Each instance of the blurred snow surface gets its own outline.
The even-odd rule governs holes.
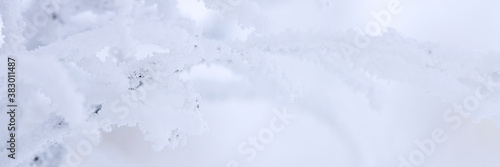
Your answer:
[[[91,154],[82,158],[78,166],[98,167],[105,166],[135,167],[139,166],[164,167],[228,167],[232,166],[277,167],[334,166],[371,167],[405,167],[402,159],[411,159],[413,153],[424,150],[416,143],[432,138],[435,129],[443,130],[446,141],[432,146],[432,153],[423,155],[422,164],[413,166],[439,167],[446,166],[467,167],[471,166],[500,167],[500,136],[498,112],[500,93],[494,91],[491,95],[481,100],[477,111],[469,117],[461,117],[459,113],[444,114],[476,91],[482,82],[476,79],[483,75],[498,77],[500,70],[500,18],[499,2],[493,1],[481,2],[469,0],[419,1],[401,1],[403,6],[401,14],[393,16],[388,32],[372,38],[370,44],[344,62],[338,47],[331,46],[355,37],[349,29],[356,26],[362,28],[374,19],[369,12],[385,9],[388,0],[364,0],[343,1],[337,0],[275,0],[271,1],[257,0],[240,2],[223,16],[204,7],[221,1],[215,0],[181,0],[178,5],[184,17],[189,19],[202,30],[202,37],[224,43],[234,43],[235,48],[255,50],[254,56],[269,56],[261,62],[274,61],[262,66],[279,71],[277,84],[252,72],[239,64],[233,65],[216,60],[209,63],[193,63],[180,73],[180,81],[192,83],[193,90],[201,96],[200,111],[208,128],[201,134],[199,119],[186,115],[177,116],[192,121],[183,128],[191,135],[180,147],[161,149],[169,143],[160,143],[163,133],[154,126],[175,126],[168,123],[143,123],[150,119],[161,119],[154,116],[137,119],[144,127],[130,126],[125,123],[109,132],[103,132],[101,142],[92,148]],[[67,18],[69,26],[58,30],[60,38],[68,38],[76,32],[83,32],[112,18],[112,14],[104,12],[98,16],[88,10]],[[140,60],[151,58],[154,53],[167,54],[171,51],[154,44],[137,45],[136,58]],[[282,84],[281,75],[286,76],[286,81],[296,87],[299,95],[289,103],[274,92]],[[261,135],[284,109],[295,116],[281,130]],[[26,47],[33,49],[55,41],[42,34],[37,42],[27,42]],[[111,52],[107,46],[96,54],[104,64],[117,61],[103,53]],[[253,147],[249,142],[253,137],[270,139],[261,148]],[[153,94],[148,105],[163,105],[157,98],[173,98],[167,95]],[[82,121],[84,117],[66,113],[68,118],[75,122]],[[39,104],[32,106],[48,106],[50,100],[40,100]],[[453,129],[458,120],[449,121],[449,118],[460,118],[460,128]],[[68,67],[58,66],[53,69],[77,69],[71,63]],[[176,124],[184,124],[181,119],[168,118]],[[240,148],[253,149],[255,154],[245,152]],[[68,86],[68,96],[78,97],[70,93],[74,89]],[[144,10],[134,12],[144,14],[152,11]],[[31,118],[49,118],[48,114]],[[9,159],[0,158],[0,166]],[[157,117],[169,117],[170,112]],[[149,140],[145,141],[145,133],[150,135]],[[36,166],[28,161],[21,164]],[[258,55],[265,49],[268,54]],[[327,57],[331,52],[337,57]],[[254,13],[257,5],[260,13]],[[40,99],[44,99],[46,95],[40,94]],[[161,11],[168,16],[170,11]],[[262,70],[263,75],[267,76],[266,70]],[[197,97],[187,97],[193,101]]]

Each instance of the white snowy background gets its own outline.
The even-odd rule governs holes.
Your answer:
[[[78,1],[70,0],[39,1],[35,0],[0,0],[0,11],[2,32],[0,54],[0,88],[6,91],[6,56],[13,56],[17,59],[19,102],[16,161],[7,157],[7,143],[0,144],[0,167],[23,166],[79,166],[90,167],[111,166],[134,167],[140,166],[163,167],[265,167],[342,166],[365,167],[455,166],[460,167],[500,167],[500,57],[500,1],[444,0],[354,0],[350,1],[328,0],[101,0]],[[371,13],[389,10],[387,5],[398,1],[400,12],[392,14],[382,34],[368,37],[367,45],[351,51],[359,37],[357,29],[365,32],[366,25],[378,21]],[[0,141],[7,141],[6,93],[1,93]],[[442,143],[432,140],[436,132],[441,132]],[[417,144],[430,140],[435,143],[422,147]],[[294,117],[284,118],[279,114],[288,113]],[[254,137],[260,146],[249,144]]]

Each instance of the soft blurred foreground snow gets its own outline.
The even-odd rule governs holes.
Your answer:
[[[492,121],[485,120],[478,124],[472,122],[471,118],[466,120],[459,130],[452,130],[449,124],[444,123],[440,117],[448,105],[433,97],[424,94],[419,88],[399,83],[382,82],[377,84],[381,90],[378,103],[379,110],[373,110],[371,105],[364,96],[353,91],[335,78],[323,78],[326,74],[319,68],[310,63],[304,63],[297,60],[291,60],[284,64],[295,80],[304,84],[303,89],[304,96],[298,99],[296,103],[289,106],[289,110],[296,114],[296,118],[280,133],[275,133],[274,139],[263,151],[259,151],[256,158],[250,162],[245,161],[248,155],[241,154],[237,151],[239,144],[251,136],[256,136],[258,131],[268,126],[268,122],[273,116],[272,109],[281,107],[274,104],[272,96],[260,91],[264,88],[249,84],[243,77],[217,65],[196,67],[184,77],[194,81],[197,88],[203,97],[207,97],[202,105],[205,109],[204,115],[210,130],[201,136],[192,137],[186,146],[174,150],[166,149],[156,153],[149,148],[151,144],[143,141],[142,135],[136,128],[119,128],[104,136],[103,141],[89,157],[84,159],[82,166],[98,166],[104,164],[117,164],[121,166],[170,166],[174,167],[197,166],[226,166],[230,160],[238,160],[241,166],[276,166],[291,167],[314,166],[399,166],[399,155],[407,157],[410,152],[418,148],[413,140],[422,140],[429,137],[434,127],[441,127],[445,130],[448,140],[443,144],[437,145],[434,153],[426,158],[424,166],[434,167],[449,166],[471,166],[494,167],[500,165],[498,158],[500,154],[500,131]],[[298,71],[297,66],[303,67]]]

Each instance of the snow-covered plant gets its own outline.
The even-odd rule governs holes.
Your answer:
[[[463,49],[451,49],[432,44],[423,44],[404,37],[390,28],[384,35],[371,37],[371,43],[354,54],[346,54],[346,46],[352,45],[357,35],[354,31],[335,31],[327,28],[335,23],[325,23],[315,29],[291,21],[280,24],[269,15],[278,4],[260,0],[204,0],[205,7],[220,21],[222,27],[234,24],[242,31],[252,31],[242,40],[236,40],[226,36],[183,15],[176,1],[148,0],[48,0],[44,1],[30,0],[19,1],[3,0],[0,4],[0,12],[3,24],[2,33],[4,42],[0,51],[1,59],[0,68],[5,70],[7,57],[16,58],[19,111],[16,116],[19,127],[16,133],[18,145],[14,161],[7,158],[9,152],[5,143],[0,145],[1,151],[0,162],[2,166],[71,166],[77,164],[77,160],[70,160],[73,164],[68,164],[67,155],[76,150],[80,154],[87,154],[89,144],[97,145],[102,132],[110,132],[116,127],[125,126],[136,127],[141,130],[146,141],[152,142],[153,149],[160,150],[166,146],[172,148],[184,145],[188,136],[202,134],[208,127],[203,118],[202,98],[189,82],[180,79],[179,74],[198,64],[220,64],[247,76],[256,82],[263,82],[274,89],[283,104],[290,104],[299,94],[301,82],[291,82],[278,63],[286,59],[297,59],[317,64],[331,75],[325,76],[340,80],[373,101],[377,99],[379,89],[374,82],[395,82],[413,85],[448,102],[457,101],[474,92],[476,87],[484,82],[498,83],[499,77],[498,55],[494,53],[478,56]],[[328,7],[330,1],[294,0],[292,5],[305,5],[302,10],[311,11],[311,16],[326,18],[323,14],[332,14],[320,9]],[[0,90],[7,90],[6,77],[1,74]],[[0,106],[7,106],[7,94],[2,93],[0,97]],[[476,113],[477,119],[494,115],[486,111]],[[0,140],[8,140],[9,136],[1,131]],[[2,125],[9,120],[1,116]]]
[[[1,51],[3,59],[14,57],[18,63],[18,103],[20,107],[16,117],[22,127],[16,131],[18,146],[15,161],[7,160],[7,156],[1,156],[0,161],[8,166],[21,164],[38,163],[38,166],[52,166],[59,163],[64,164],[64,157],[73,144],[78,148],[81,144],[78,137],[83,135],[93,142],[98,141],[101,131],[111,131],[113,127],[126,126],[136,126],[143,132],[146,140],[152,142],[154,150],[160,150],[166,146],[174,148],[185,143],[186,137],[190,135],[201,134],[207,126],[202,117],[200,103],[201,99],[192,86],[179,78],[179,74],[194,65],[215,63],[226,64],[236,64],[259,76],[281,86],[284,78],[274,69],[271,60],[259,52],[238,48],[223,42],[206,37],[194,21],[180,15],[176,1],[125,1],[93,0],[91,1],[2,1],[1,13],[4,26],[2,32],[5,41]],[[283,97],[290,97],[288,87],[280,87]],[[2,106],[7,104],[6,95],[1,94]],[[7,139],[6,133],[1,133],[1,139]],[[2,154],[10,153],[2,146]],[[1,87],[6,88],[5,82],[1,82]]]

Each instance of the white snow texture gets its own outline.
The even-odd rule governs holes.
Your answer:
[[[500,2],[463,0],[422,1],[404,0],[75,0],[0,0],[0,109],[0,167],[100,167],[109,166],[132,167],[299,167],[312,166],[393,167],[438,167],[446,166],[469,167],[500,167],[500,47]],[[13,121],[8,113],[8,58],[16,59],[15,155],[10,148],[8,124]]]

